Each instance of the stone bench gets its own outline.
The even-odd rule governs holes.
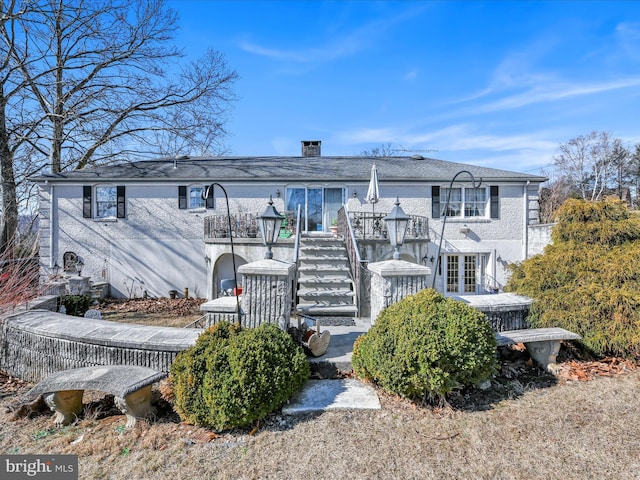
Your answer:
[[[114,394],[115,405],[127,416],[126,428],[134,427],[137,418],[146,418],[152,413],[151,404],[151,386],[168,375],[146,367],[124,365],[102,366],[86,367],[62,371],[50,375],[25,394],[31,398],[42,394],[46,403],[51,410],[55,411],[54,422],[56,426],[66,425],[72,422],[83,409],[82,401],[84,390],[93,390]]]
[[[565,340],[581,340],[580,335],[574,333],[561,328],[537,328],[533,329],[526,329],[497,332],[495,335],[498,346],[503,346],[520,343],[524,344],[533,359],[548,372],[553,373],[556,368],[556,358],[560,348],[561,342]]]

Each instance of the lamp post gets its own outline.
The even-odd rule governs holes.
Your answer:
[[[239,283],[237,277],[236,262],[234,249],[233,234],[230,211],[229,200],[226,190],[220,183],[214,182],[202,192],[202,198],[205,202],[209,195],[210,190],[212,198],[215,191],[215,186],[218,186],[222,191],[225,197],[227,214],[227,224],[230,243],[233,273],[234,276],[235,288],[238,288]],[[238,316],[238,321],[241,326],[242,324],[242,313],[240,305],[239,295],[235,295],[236,299],[236,305]]]
[[[263,243],[267,248],[264,258],[269,259],[273,258],[272,246],[276,243],[282,222],[282,217],[273,206],[273,202],[272,197],[270,197],[269,204],[263,213],[258,217],[261,235],[262,237]]]
[[[443,218],[437,254],[436,257],[436,262],[435,269],[433,273],[432,282],[432,288],[435,288],[435,283],[439,268],[440,264],[440,256],[444,233],[447,218],[447,214],[450,201],[451,193],[454,182],[459,175],[464,174],[469,175],[472,181],[472,185],[474,189],[479,188],[482,183],[482,178],[476,185],[476,181],[472,173],[466,170],[462,170],[456,173],[450,182],[446,201],[443,213]]]
[[[403,244],[407,228],[408,222],[410,218],[403,210],[400,206],[399,198],[397,198],[394,207],[388,215],[384,219],[387,225],[387,228],[391,245],[394,248],[393,259],[398,260],[401,258],[400,253],[400,248]]]

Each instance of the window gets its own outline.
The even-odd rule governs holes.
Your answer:
[[[192,209],[205,208],[205,201],[202,196],[204,192],[204,187],[200,186],[194,186],[190,187],[189,196],[189,208]]]
[[[448,217],[486,217],[489,197],[487,188],[442,188],[434,186],[432,189],[432,214],[433,218],[439,218],[446,215]],[[498,218],[499,211],[498,196],[498,186],[492,186],[490,192],[491,218]],[[447,198],[449,201],[447,205]]]
[[[465,188],[465,217],[484,217],[486,213],[486,188]]]
[[[112,186],[107,186],[103,187],[95,187],[96,201],[96,213],[95,217],[97,218],[116,217],[116,208],[117,202],[116,187]]]
[[[461,216],[463,202],[462,195],[462,188],[441,188],[441,198],[445,201],[441,203],[440,214],[442,216],[452,217]],[[448,204],[446,203],[448,198]]]
[[[178,186],[178,205],[179,209],[199,209],[204,208],[211,209],[215,208],[214,203],[213,188],[206,189],[203,185],[195,185],[191,186]],[[206,191],[207,195],[206,199],[201,198]]]
[[[104,186],[83,186],[83,218],[125,218],[126,214],[126,191],[125,186],[117,186],[108,185]]]

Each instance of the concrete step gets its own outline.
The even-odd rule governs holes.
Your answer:
[[[328,275],[335,274],[339,271],[348,275],[350,272],[349,266],[345,264],[316,263],[305,263],[301,264],[298,271],[305,274],[309,273],[313,274],[314,273],[318,275],[327,273]]]
[[[370,318],[353,318],[355,325],[347,326],[337,326],[329,325],[323,322],[321,316],[320,321],[320,327],[321,331],[329,330],[331,334],[331,337],[328,348],[325,354],[320,357],[309,357],[309,361],[312,371],[318,373],[325,378],[335,378],[340,376],[339,372],[350,372],[352,369],[351,359],[353,348],[353,344],[358,337],[368,331],[370,326]],[[315,328],[314,325],[309,328]]]
[[[320,261],[339,261],[348,262],[348,258],[344,254],[334,253],[326,253],[322,251],[314,251],[310,252],[301,252],[299,259],[301,261],[305,261],[317,259]]]
[[[357,315],[357,307],[352,304],[343,303],[339,304],[325,304],[314,302],[315,303],[307,302],[302,302],[297,305],[297,308],[301,313],[312,316],[352,316]]]
[[[298,277],[298,282],[311,285],[319,285],[326,284],[330,285],[335,284],[352,284],[351,277],[348,275],[343,274],[327,275],[318,275],[314,272],[307,272]]]
[[[329,253],[342,254],[346,255],[346,250],[344,244],[338,243],[314,243],[316,244],[304,245],[301,244],[299,250],[301,253],[318,252],[325,252]]]
[[[344,289],[338,288],[310,288],[299,288],[297,292],[297,296],[306,298],[311,297],[352,297],[356,294],[352,290],[348,288]]]

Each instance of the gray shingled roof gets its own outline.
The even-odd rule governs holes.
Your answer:
[[[175,159],[171,158],[124,163],[53,174],[44,174],[30,178],[36,182],[84,182],[115,181],[140,182],[192,181],[247,182],[258,180],[293,182],[308,181],[343,182],[369,181],[372,163],[376,164],[380,182],[409,182],[448,181],[461,170],[468,170],[478,179],[485,181],[544,182],[545,177],[428,158],[400,157],[363,157],[359,156],[341,157],[224,157],[197,157]],[[461,176],[459,180],[465,180],[465,176]]]

